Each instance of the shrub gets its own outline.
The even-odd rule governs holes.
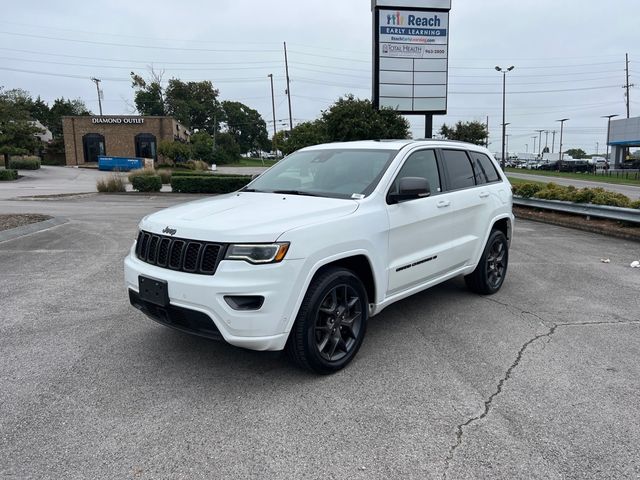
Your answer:
[[[173,176],[210,176],[215,175],[210,171],[198,171],[192,170],[176,169],[170,174]]]
[[[162,184],[170,184],[171,182],[172,174],[171,170],[167,170],[166,169],[162,170],[158,170],[156,174],[160,176]]]
[[[185,161],[191,158],[192,154],[190,145],[179,141],[164,140],[159,143],[158,149],[158,153],[167,159],[174,161]]]
[[[209,165],[205,162],[201,160],[190,160],[186,162],[185,166],[190,169],[196,171],[208,171],[209,169]]]
[[[526,198],[532,197],[532,196],[543,188],[543,186],[539,184],[535,183],[524,183],[526,184],[521,184],[513,186],[513,191],[514,195],[520,196]]]
[[[606,191],[602,191],[604,192],[599,192],[594,195],[591,203],[598,205],[605,205],[619,207],[629,207],[631,202],[630,202],[629,198],[622,194],[614,192]]]
[[[233,192],[247,185],[250,181],[250,177],[244,176],[216,176],[212,175],[206,176],[177,176],[172,177],[171,182],[172,191],[180,193],[228,193]]]
[[[160,175],[141,175],[133,178],[131,182],[134,189],[139,192],[157,192],[161,190],[162,186],[162,181]]]
[[[144,169],[139,169],[130,171],[127,176],[130,183],[133,183],[133,179],[138,177],[143,176],[155,175],[156,173],[154,169],[148,168],[142,168]]]
[[[633,202],[625,195],[615,192],[608,191],[600,187],[578,189],[572,186],[564,187],[558,185],[554,183],[550,183],[541,188],[539,185],[524,184],[514,187],[514,195],[523,196],[532,196],[536,198],[548,200],[558,200],[579,203],[589,203],[599,205],[622,207],[640,208],[640,201]],[[533,195],[529,195],[533,190],[537,190]]]
[[[13,169],[1,169],[0,172],[0,181],[8,181],[15,180],[19,177],[18,176],[17,170]]]
[[[24,156],[22,157],[12,157],[9,161],[9,168],[19,170],[35,170],[40,169],[41,165],[41,161],[39,157],[35,156]]]
[[[96,184],[98,192],[104,193],[107,192],[126,192],[126,188],[124,178],[117,174],[113,174],[106,178],[99,179]]]

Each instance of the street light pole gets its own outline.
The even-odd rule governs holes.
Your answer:
[[[610,114],[612,115],[607,115],[600,117],[602,118],[606,118],[608,119],[607,128],[607,137],[606,156],[607,162],[611,165],[609,154],[610,131],[610,123],[612,118],[619,116],[618,114]]]
[[[538,157],[542,156],[541,155],[541,136],[543,131],[544,133],[544,130],[536,130],[539,134],[538,151]]]
[[[276,132],[277,134],[276,125],[275,102],[274,91],[273,74],[268,74],[269,79],[270,77],[271,93],[272,104],[273,124],[273,128],[274,134],[273,132],[272,147],[277,156],[276,137]]]
[[[562,118],[564,119],[556,120],[561,123],[560,137],[559,144],[559,160],[562,161],[563,157],[562,147],[563,145],[563,126],[565,121],[570,120],[567,118]]]
[[[505,167],[505,158],[506,136],[506,77],[506,73],[511,71],[516,67],[511,66],[506,69],[501,68],[499,65],[494,68],[499,72],[503,74],[502,116],[502,152],[501,167],[504,171]]]
[[[538,138],[539,137],[533,136],[532,135],[533,144],[533,148],[532,152],[535,156],[536,152],[536,142]]]
[[[97,92],[98,96],[99,108],[100,115],[102,116],[101,96],[99,85],[101,81],[100,79],[93,77],[91,77],[91,79],[96,85]]]

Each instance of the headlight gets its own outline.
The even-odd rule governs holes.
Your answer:
[[[242,260],[254,264],[276,263],[283,260],[289,247],[289,243],[275,243],[273,244],[233,244],[228,247],[225,259],[230,260]]]

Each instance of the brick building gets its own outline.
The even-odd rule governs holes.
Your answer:
[[[66,165],[76,165],[93,162],[97,162],[97,157],[102,155],[115,157],[142,158],[158,158],[157,147],[161,140],[176,140],[187,141],[190,133],[172,117],[162,116],[66,116],[62,118],[66,161]]]

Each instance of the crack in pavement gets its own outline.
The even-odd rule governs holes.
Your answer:
[[[549,330],[544,333],[538,334],[524,343],[520,348],[513,363],[509,366],[504,375],[498,382],[496,389],[484,403],[484,407],[481,413],[470,418],[456,427],[456,443],[450,446],[448,454],[445,460],[444,470],[442,476],[443,480],[447,478],[447,474],[454,457],[457,449],[462,445],[464,433],[464,428],[485,418],[490,412],[494,399],[502,393],[504,385],[521,361],[527,348],[539,339],[546,338],[550,339],[559,327],[591,326],[604,325],[640,324],[640,320],[608,321],[600,321],[569,323],[561,323],[553,324],[550,328],[545,324],[542,318],[537,315],[530,312],[521,311],[522,314],[530,314],[535,317],[540,319]],[[491,301],[513,308],[509,305],[491,299]]]

